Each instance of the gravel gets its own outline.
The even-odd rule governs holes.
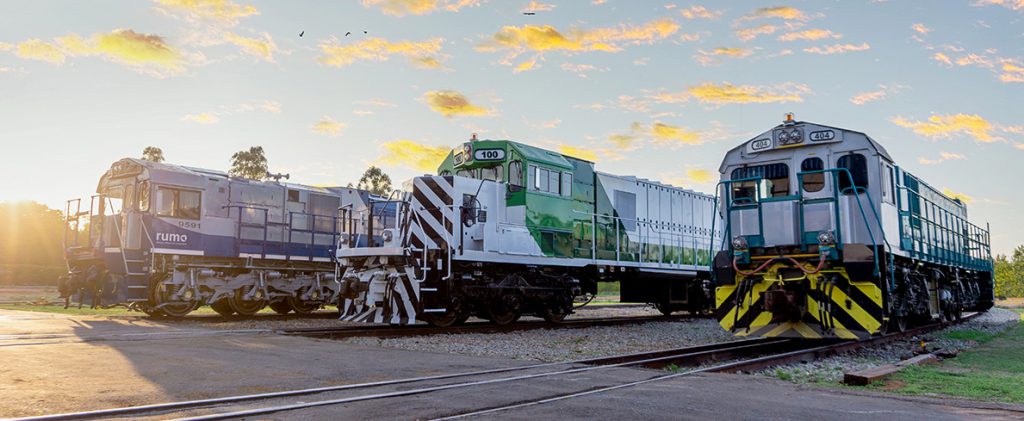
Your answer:
[[[1020,315],[1012,311],[1001,308],[994,308],[985,313],[958,325],[923,335],[874,347],[863,348],[839,355],[806,363],[798,363],[779,366],[752,373],[756,375],[773,377],[802,384],[809,383],[834,383],[842,381],[844,372],[863,370],[894,363],[913,357],[915,353],[926,352],[950,353],[954,354],[977,345],[976,341],[947,338],[945,334],[952,331],[973,330],[989,333],[998,333],[1016,325],[1020,320]]]
[[[690,319],[648,322],[630,325],[593,327],[572,329],[546,329],[500,333],[474,334],[452,334],[397,338],[356,338],[344,339],[346,343],[440,353],[446,353],[549,362],[640,352],[726,341],[736,339],[711,319]]]

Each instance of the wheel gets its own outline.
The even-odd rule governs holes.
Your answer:
[[[674,310],[672,305],[666,302],[657,302],[653,304],[657,310],[664,316],[670,316]]]
[[[554,309],[547,307],[542,310],[541,315],[544,320],[549,323],[561,323],[569,314],[563,310],[565,309]]]
[[[468,316],[463,316],[453,311],[448,311],[443,314],[424,314],[422,318],[425,321],[429,324],[436,327],[444,328],[456,325],[461,323],[468,319]]]
[[[231,306],[227,299],[220,299],[211,303],[210,302],[210,307],[217,313],[222,316],[228,317],[234,314],[234,311]]]
[[[287,303],[290,308],[294,310],[296,314],[307,315],[313,313],[321,307],[320,303],[312,301],[303,301],[295,297],[287,297]]]
[[[164,317],[165,315],[162,310],[154,308],[155,306],[144,305],[139,308],[148,316],[156,318],[160,317]]]
[[[151,290],[151,301],[157,304],[152,310],[154,314],[161,313],[166,316],[178,318],[183,317],[195,309],[194,295],[192,290],[187,288],[182,295],[185,301],[172,301],[179,286],[165,284],[161,282],[156,284]]]
[[[285,314],[289,313],[292,309],[291,305],[285,300],[273,300],[268,305],[275,313],[280,314]]]
[[[247,285],[235,290],[233,295],[228,298],[228,302],[233,310],[240,315],[245,316],[252,316],[258,313],[267,303],[261,290],[257,290],[254,295],[253,299],[246,299],[246,296],[251,289],[256,287],[252,285]]]
[[[904,333],[907,329],[907,316],[894,316],[890,318],[890,331],[896,333]]]
[[[487,308],[487,312],[488,318],[494,323],[500,325],[507,325],[516,321],[520,318],[523,299],[518,293],[509,293],[502,296]]]

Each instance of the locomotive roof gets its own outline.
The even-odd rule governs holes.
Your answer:
[[[343,190],[342,186],[319,187],[287,182],[252,180],[243,178],[233,177],[223,171],[166,163],[161,163],[135,158],[124,158],[115,162],[101,178],[97,191],[101,191],[104,184],[111,178],[116,177],[116,169],[134,165],[148,173],[149,179],[158,183],[162,182],[188,185],[202,178],[225,180],[229,179],[233,182],[278,184],[290,188],[314,191],[324,193],[337,193],[338,188]]]
[[[884,147],[864,132],[837,127],[805,121],[795,121],[792,125],[782,124],[777,125],[766,131],[745,141],[734,147],[727,152],[726,157],[720,167],[719,172],[724,171],[725,164],[728,159],[728,157],[742,152],[748,144],[757,139],[764,138],[772,136],[773,131],[784,128],[803,127],[809,126],[817,128],[829,129],[846,133],[859,135],[866,139],[869,146],[879,154],[891,162],[895,162]]]

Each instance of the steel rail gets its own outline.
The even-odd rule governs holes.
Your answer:
[[[535,400],[432,419],[431,421],[452,420],[490,414],[502,411],[538,405],[621,389],[649,383],[709,372],[728,373],[761,369],[766,367],[828,356],[856,349],[911,337],[934,330],[961,323],[977,316],[982,313],[973,313],[953,322],[942,322],[925,325],[902,332],[898,332],[856,341],[846,341],[833,344],[770,355],[664,375],[655,376],[647,379],[571,393],[563,394]]]
[[[98,410],[66,413],[20,418],[15,420],[51,421],[56,420],[77,420],[128,416],[143,414],[155,414],[186,409],[195,409],[214,405],[297,396],[358,389],[464,377],[469,377],[550,367],[586,364],[605,364],[586,368],[609,367],[607,362],[620,359],[616,366],[645,363],[649,360],[664,360],[678,358],[680,354],[706,355],[712,352],[720,352],[727,349],[752,348],[785,340],[759,338],[679,348],[648,353],[637,353],[606,357],[593,358],[473,371],[341,385],[255,394],[155,404]],[[374,399],[387,396],[371,395]]]

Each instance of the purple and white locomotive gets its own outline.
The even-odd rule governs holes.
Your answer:
[[[100,180],[95,194],[86,202],[79,198],[67,201],[65,245],[68,273],[61,283],[61,293],[65,298],[94,306],[125,305],[152,315],[183,316],[207,303],[221,315],[253,315],[267,306],[279,313],[309,313],[337,300],[338,287],[333,252],[339,236],[339,209],[364,209],[370,197],[366,191],[342,187],[323,188],[273,181],[257,181],[234,177],[219,171],[127,158],[115,162]]]

